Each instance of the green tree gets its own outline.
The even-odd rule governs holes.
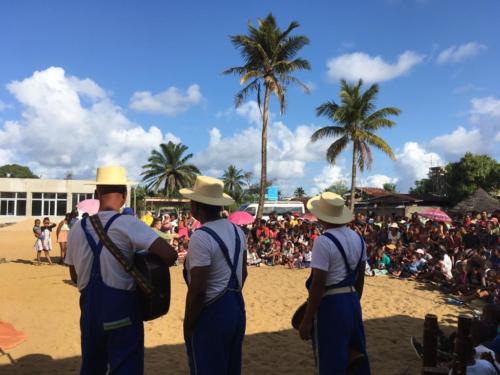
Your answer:
[[[337,181],[324,190],[326,192],[332,192],[338,194],[342,196],[349,191],[349,189],[343,181]]]
[[[432,182],[429,178],[425,178],[420,180],[415,181],[415,187],[409,189],[409,193],[411,194],[418,195],[431,194],[433,189]]]
[[[224,172],[222,178],[226,190],[229,194],[233,194],[237,192],[242,191],[242,185],[244,184],[245,176],[243,170],[237,169],[235,165],[230,165]]]
[[[40,178],[34,174],[30,169],[29,167],[16,164],[8,164],[0,167],[0,177],[21,178]]]
[[[156,192],[161,191],[168,197],[177,194],[179,189],[193,184],[197,174],[200,174],[199,169],[194,165],[187,162],[193,157],[193,153],[185,154],[188,147],[180,143],[174,143],[170,141],[166,144],[160,144],[159,150],[153,150],[148,160],[148,164],[143,165],[143,171],[141,175],[146,183],[146,187]]]
[[[400,109],[393,107],[387,107],[376,110],[374,102],[379,91],[378,84],[371,85],[366,91],[362,92],[362,80],[350,85],[345,80],[341,80],[340,100],[341,104],[331,101],[321,104],[316,110],[318,116],[325,116],[335,124],[318,129],[311,137],[312,142],[327,137],[338,137],[327,149],[326,158],[329,163],[334,164],[340,153],[346,149],[348,145],[352,142],[352,162],[350,207],[354,210],[356,176],[357,168],[361,171],[371,168],[372,160],[371,145],[382,151],[394,160],[395,156],[390,146],[380,137],[375,134],[378,129],[393,127],[396,123],[387,117],[393,115],[399,115]]]
[[[303,187],[297,187],[294,192],[294,197],[299,198],[303,198],[305,195],[305,189],[304,191]]]
[[[384,183],[383,185],[383,189],[388,192],[396,192],[396,184],[392,183]]]
[[[240,84],[245,86],[235,95],[235,107],[240,106],[248,95],[254,91],[257,95],[257,101],[261,114],[262,122],[261,145],[261,168],[259,198],[259,204],[257,212],[257,219],[262,218],[267,178],[267,137],[269,114],[269,103],[272,92],[276,97],[280,105],[280,113],[284,113],[286,106],[286,89],[291,84],[298,84],[308,93],[308,87],[291,74],[301,70],[310,70],[310,63],[306,60],[295,56],[309,42],[308,38],[302,35],[291,35],[292,31],[300,25],[294,21],[283,31],[279,28],[273,15],[269,14],[266,18],[258,20],[258,27],[254,27],[250,22],[248,26],[248,34],[234,35],[230,37],[232,43],[239,51],[245,65],[230,68],[224,71],[224,74],[234,74],[240,76]],[[264,100],[262,104],[261,95],[264,91]]]
[[[458,162],[450,163],[445,167],[447,172],[446,176],[448,196],[451,203],[455,204],[471,195],[480,187],[489,192],[497,192],[500,188],[500,164],[494,159],[486,155],[477,155],[470,153],[466,153]]]

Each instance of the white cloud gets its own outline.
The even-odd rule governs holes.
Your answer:
[[[157,94],[153,94],[148,91],[135,92],[131,98],[129,104],[131,108],[137,111],[158,114],[163,114],[169,116],[173,116],[187,111],[192,106],[200,103],[203,98],[199,85],[193,84],[188,87],[185,93],[175,87],[170,87],[164,91]]]
[[[391,183],[395,184],[398,182],[398,178],[394,177],[395,178],[391,177],[381,174],[375,174],[361,179],[357,185],[366,187],[370,187],[383,188],[383,185],[387,183]]]
[[[362,79],[366,82],[380,82],[390,80],[406,74],[415,66],[423,62],[425,56],[412,51],[406,51],[400,55],[395,63],[388,63],[380,56],[373,57],[363,52],[357,52],[349,54],[344,54],[328,60],[327,65],[328,70],[327,75],[332,80],[337,80],[341,78],[351,81]]]
[[[451,63],[458,63],[475,56],[488,48],[486,46],[475,42],[470,42],[457,46],[452,46],[442,51],[438,56],[436,61],[438,64]]]
[[[90,79],[81,80],[77,77],[67,76],[62,68],[52,67],[42,71],[37,71],[30,77],[10,83],[7,88],[23,107],[22,118],[17,121],[7,121],[0,129],[0,159],[7,159],[11,162],[21,162],[27,164],[44,177],[60,177],[69,169],[78,177],[90,177],[94,175],[96,166],[107,164],[120,164],[126,167],[131,178],[138,178],[142,166],[153,148],[157,148],[160,143],[179,139],[170,133],[166,134],[156,127],[145,128],[130,121],[124,114],[121,108],[113,104],[103,89]],[[91,100],[82,102],[83,97]]]
[[[320,193],[333,184],[339,182],[343,182],[346,186],[351,184],[349,184],[348,180],[351,177],[344,174],[342,166],[336,165],[326,165],[322,170],[322,172],[317,176],[313,178],[314,185],[311,189],[311,195],[315,195]]]
[[[260,110],[256,101],[251,100],[245,103],[240,106],[235,110],[238,115],[246,119],[250,123],[258,126],[262,124],[262,119]]]
[[[448,160],[461,156],[467,152],[480,153],[484,151],[484,140],[479,129],[468,130],[461,126],[460,126],[449,134],[446,134],[433,138],[430,143],[431,148],[445,155]]]
[[[304,125],[291,129],[281,122],[275,122],[270,125],[268,135],[268,179],[277,179],[277,184],[281,187],[285,187],[287,183],[304,177],[306,173],[306,163],[324,159],[327,146],[332,140],[324,140],[311,144],[309,140],[316,127]],[[219,128],[212,128],[209,132],[209,139],[207,148],[195,154],[194,163],[205,171],[222,171],[230,164],[236,164],[237,168],[253,171],[256,176],[260,176],[261,136],[261,127],[254,125],[227,136],[222,136]],[[251,116],[248,121],[252,121]]]
[[[470,114],[473,116],[479,116],[481,115],[493,117],[500,117],[500,99],[496,99],[495,97],[489,96],[488,97],[476,98],[471,99],[471,105]]]
[[[426,150],[416,142],[406,142],[404,145],[403,150],[396,154],[396,169],[398,172],[399,177],[398,182],[398,190],[405,191],[414,185],[415,180],[426,178],[430,167],[433,166],[445,165],[443,160],[436,152],[430,152]]]

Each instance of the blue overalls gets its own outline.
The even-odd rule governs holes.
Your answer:
[[[231,271],[231,275],[226,289],[206,305],[202,311],[195,325],[192,337],[185,337],[191,375],[239,375],[241,371],[242,344],[245,333],[246,321],[244,302],[237,276],[237,270],[241,244],[240,237],[234,225],[236,244],[233,263],[231,261],[227,247],[219,236],[214,231],[207,227],[202,227],[198,229],[206,232],[217,242]]]
[[[353,349],[365,356],[361,363],[356,367],[355,374],[364,375],[369,375],[370,371],[366,348],[366,344],[360,303],[358,293],[354,292],[346,292],[337,294],[325,295],[322,299],[314,321],[313,346],[317,370],[320,375],[337,375],[346,374],[349,363],[349,350]],[[364,251],[364,242],[361,236],[362,250],[360,258],[355,269],[351,270],[343,247],[336,237],[327,232],[323,234],[334,243],[341,254],[347,270],[347,277],[339,283],[325,287],[325,292],[346,287],[354,288],[357,273],[362,261]],[[306,281],[306,286],[309,290],[311,282],[311,277]]]
[[[81,330],[82,364],[80,374],[85,375],[93,375],[108,374],[108,368],[110,375],[133,374],[142,374],[144,365],[144,333],[141,312],[136,291],[121,290],[107,286],[103,281],[100,264],[100,256],[103,245],[100,241],[96,242],[87,229],[87,217],[82,220],[81,225],[93,254],[93,259],[90,279],[87,285],[81,292],[80,303],[81,313],[80,326]],[[109,219],[104,229],[106,234],[112,223],[121,215],[116,214]]]

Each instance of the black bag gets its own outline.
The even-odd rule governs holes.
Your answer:
[[[162,262],[161,258],[146,251],[140,251],[135,253],[134,260],[132,264],[112,241],[104,230],[101,222],[97,215],[92,215],[90,220],[100,240],[115,258],[133,278],[138,287],[138,291],[143,314],[143,321],[153,320],[168,313],[170,302],[170,277],[169,268]]]

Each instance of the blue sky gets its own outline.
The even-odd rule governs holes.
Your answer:
[[[225,68],[241,64],[240,57],[229,41],[228,35],[246,32],[247,23],[272,12],[284,29],[292,19],[302,24],[297,32],[309,36],[311,43],[299,54],[311,62],[312,71],[299,73],[299,78],[311,85],[312,91],[308,96],[296,88],[289,88],[287,113],[281,117],[273,100],[270,142],[270,175],[285,193],[303,185],[308,192],[315,192],[338,180],[349,181],[350,161],[348,150],[333,168],[325,163],[324,154],[329,141],[311,145],[306,141],[312,132],[328,121],[316,117],[314,109],[325,100],[337,99],[339,77],[380,83],[378,106],[396,106],[402,110],[395,128],[381,132],[398,156],[396,163],[376,151],[373,169],[360,176],[359,184],[376,186],[389,181],[396,182],[399,190],[406,191],[416,178],[424,177],[428,166],[456,160],[466,151],[487,153],[498,159],[500,136],[500,52],[499,27],[500,2],[491,0],[478,2],[445,0],[318,1],[314,2],[262,1],[247,3],[236,1],[203,1],[181,2],[147,1],[95,1],[75,2],[49,1],[0,2],[0,44],[2,52],[0,75],[0,164],[13,162],[27,164],[44,177],[62,177],[67,170],[80,177],[91,177],[97,164],[122,163],[136,178],[151,149],[168,140],[180,141],[188,146],[205,173],[217,175],[230,163],[259,174],[259,128],[255,104],[251,100],[238,110],[234,110],[234,94],[239,88],[238,78],[220,74]]]

